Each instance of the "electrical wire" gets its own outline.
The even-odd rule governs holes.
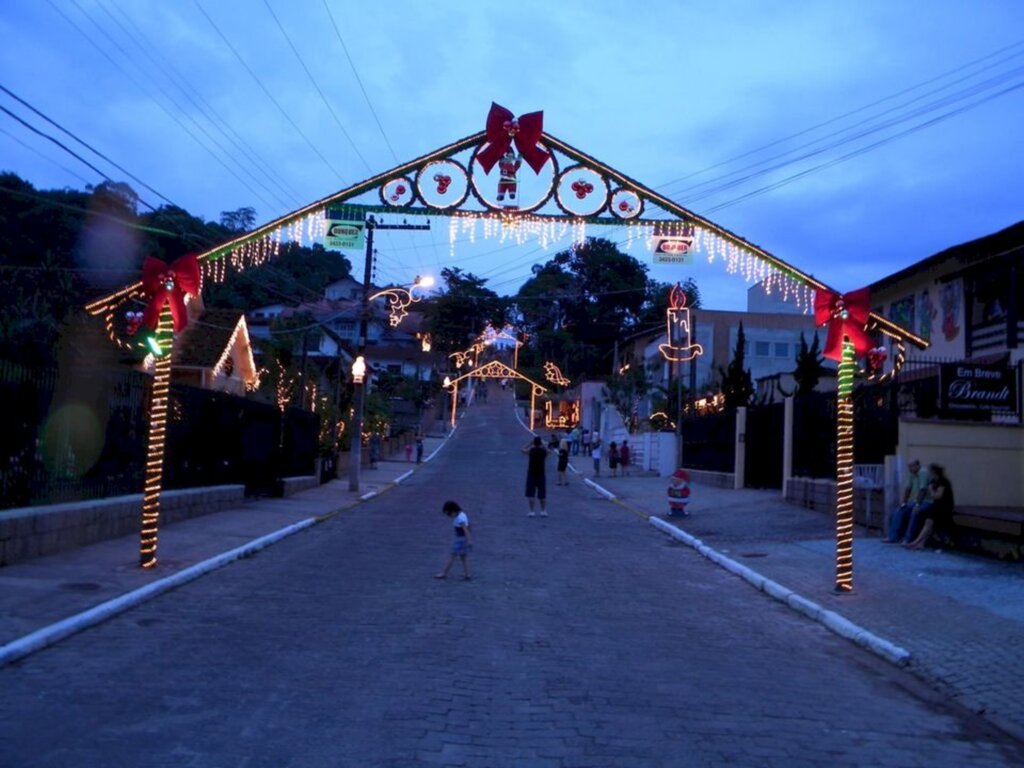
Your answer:
[[[734,188],[748,181],[817,156],[885,130],[896,127],[913,119],[974,96],[1024,72],[1024,66],[1016,70],[1001,75],[926,105],[908,114],[869,127],[853,135],[838,139],[827,145],[804,153],[795,158],[778,163],[729,181],[723,181],[713,188],[686,198],[688,206],[724,191]],[[751,169],[777,158],[781,158],[822,141],[830,137],[824,137],[815,142],[772,157],[750,166]],[[1002,95],[1009,91],[1003,90],[996,95]]]
[[[192,0],[195,5],[228,48],[234,55],[268,98],[277,108],[297,133],[324,164],[328,168],[344,183],[344,178],[334,165],[326,158],[270,92],[260,79],[232,44],[197,0]]]
[[[89,144],[72,132],[14,93],[2,84],[0,84],[0,90],[49,123],[90,151],[169,204],[176,207],[181,207],[119,164]]]
[[[933,77],[852,110],[806,128],[797,132],[744,152],[660,185],[656,189],[663,190],[678,182],[706,173],[810,133],[820,128],[825,127],[912,92],[920,88],[939,81],[1006,52],[1024,46],[1024,39],[1016,42]],[[1017,53],[1006,60],[1022,54]]]
[[[269,186],[236,157],[162,85],[159,81],[143,68],[109,31],[99,24],[89,11],[82,7],[78,0],[71,1],[88,20],[125,58],[134,69],[140,73],[170,102],[174,109],[195,127],[218,151],[222,156],[230,161],[255,184],[271,197],[276,199],[278,205],[286,209],[290,208],[291,204],[282,199],[277,193],[276,186]],[[253,189],[236,174],[233,175],[246,187],[249,192],[257,197],[271,209],[275,208],[268,200]],[[101,10],[116,23],[118,22],[104,6],[100,5]],[[223,159],[218,158],[227,170],[231,170]]]
[[[80,175],[66,166],[51,158],[36,148],[23,141],[13,134],[0,127],[0,132],[29,151],[50,163],[56,166],[87,185],[91,183],[91,181]]]
[[[347,60],[352,70],[361,91],[381,135],[390,152],[392,157],[396,163],[400,162],[379,118],[348,49],[327,0],[323,0],[323,4]]]
[[[122,24],[102,5],[103,10],[133,41],[136,45],[178,88],[203,116],[261,173],[265,174],[269,179],[295,202],[303,204],[304,198],[279,175],[258,151],[244,139],[218,111],[188,80],[158,49],[138,24],[121,9],[115,0],[107,0],[115,10],[134,31],[128,29]]]
[[[149,89],[119,63],[76,22],[72,19],[52,0],[47,0],[52,8],[107,59],[111,64],[130,80],[144,93],[149,95]],[[165,113],[201,147],[207,152],[232,175],[253,195],[263,201],[268,208],[273,209],[273,205],[249,187],[243,179],[215,153],[195,135],[189,127],[185,125],[174,111],[170,110],[161,102],[154,99],[151,101]],[[95,21],[89,18],[95,26]]]
[[[298,61],[321,100],[332,116],[348,142],[366,169],[369,174],[372,170],[324,93],[276,14],[268,0],[263,0],[266,7],[282,35]]]

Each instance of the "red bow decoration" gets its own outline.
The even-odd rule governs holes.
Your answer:
[[[476,156],[477,160],[486,173],[490,173],[491,169],[511,147],[513,142],[522,157],[537,174],[550,159],[548,151],[537,145],[543,133],[543,112],[539,111],[525,114],[516,119],[511,111],[492,102],[486,124],[486,138],[487,144]]]
[[[864,329],[870,314],[869,288],[863,288],[842,295],[826,290],[816,290],[814,300],[814,316],[817,325],[828,324],[828,328],[825,347],[823,353],[825,357],[838,361],[842,360],[842,344],[845,336],[854,344],[856,355],[861,356],[870,351],[875,344]]]
[[[189,323],[184,300],[185,295],[198,295],[200,284],[200,271],[195,254],[187,254],[168,264],[151,256],[147,256],[144,262],[142,272],[142,285],[148,301],[141,324],[151,330],[156,329],[160,314],[165,303],[169,303],[172,315],[174,332],[179,332]]]

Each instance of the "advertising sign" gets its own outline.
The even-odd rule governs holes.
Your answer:
[[[362,249],[365,243],[365,229],[366,225],[364,220],[347,220],[327,219],[323,245],[325,249],[334,251]]]
[[[692,252],[693,242],[693,236],[666,236],[655,241],[653,264],[689,264],[693,262]]]
[[[940,407],[947,409],[959,409],[980,408],[1003,411],[1016,411],[1018,399],[1015,370],[1004,362],[994,364],[958,363],[949,363],[940,365]]]

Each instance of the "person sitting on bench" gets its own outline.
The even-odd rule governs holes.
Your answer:
[[[921,507],[912,515],[907,534],[908,542],[904,545],[909,549],[920,549],[925,545],[935,529],[948,527],[952,520],[954,505],[954,498],[952,486],[941,465],[933,463],[929,465],[931,504]],[[917,525],[923,519],[919,532],[915,538],[910,538]]]
[[[920,460],[914,459],[909,462],[909,473],[905,482],[902,502],[890,515],[887,527],[887,535],[882,542],[891,543],[911,540],[907,537],[911,517],[921,504],[928,500],[928,473],[921,471]]]

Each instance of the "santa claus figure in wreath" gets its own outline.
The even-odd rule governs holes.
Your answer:
[[[515,200],[517,189],[517,177],[518,171],[521,165],[521,158],[515,154],[511,148],[507,150],[498,163],[499,173],[499,180],[497,190],[497,201],[503,201],[507,193],[510,200]]]

